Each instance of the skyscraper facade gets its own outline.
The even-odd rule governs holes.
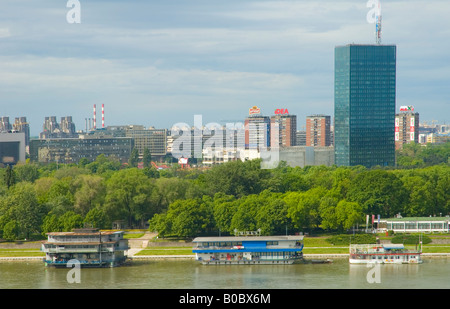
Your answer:
[[[396,95],[396,45],[361,45],[351,44],[344,46],[335,47],[335,163],[339,166],[347,166],[362,165],[367,167],[378,166],[393,166],[395,162],[395,136],[394,131]]]

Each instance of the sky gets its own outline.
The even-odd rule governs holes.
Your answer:
[[[9,116],[12,123],[15,117],[26,116],[33,136],[39,135],[46,116],[72,116],[78,130],[85,130],[86,118],[93,118],[93,104],[97,105],[97,127],[101,126],[101,104],[105,105],[105,125],[138,125],[169,129],[177,123],[194,124],[194,115],[201,115],[203,124],[212,123],[243,122],[251,106],[258,106],[264,115],[273,115],[276,108],[284,108],[297,116],[298,130],[304,129],[307,115],[320,114],[334,115],[334,47],[351,43],[371,44],[375,42],[375,25],[368,22],[367,17],[373,7],[368,0],[221,0],[79,0],[79,15],[75,14],[68,0],[0,0],[0,116]],[[450,124],[450,0],[381,0],[382,44],[397,44],[397,111],[401,105],[413,105],[422,121]],[[79,23],[68,23],[67,15],[80,18]]]

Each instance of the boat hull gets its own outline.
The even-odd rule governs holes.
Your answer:
[[[349,258],[349,263],[352,264],[372,264],[376,263],[381,264],[421,264],[423,260],[419,259],[410,259],[406,260],[390,259],[359,259]]]
[[[200,262],[204,265],[286,265],[304,263],[303,259],[287,259],[283,260],[241,260],[237,261],[223,260],[200,260]]]

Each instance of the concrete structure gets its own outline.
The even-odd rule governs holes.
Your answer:
[[[318,166],[323,165],[328,166],[332,166],[334,163],[334,147],[321,147],[299,146],[293,147],[286,147],[280,148],[279,155],[279,161],[285,161],[289,166],[293,167]]]
[[[21,161],[21,162],[25,162],[26,158],[26,149],[25,132],[17,132],[15,133],[0,133],[0,163],[3,164],[12,164],[10,165],[16,164]]]
[[[4,117],[0,117],[0,133],[9,133],[20,132],[25,134],[25,146],[28,147],[30,138],[30,129],[29,124],[27,121],[26,117],[16,117],[14,122],[12,125],[10,122],[9,117],[5,116]]]

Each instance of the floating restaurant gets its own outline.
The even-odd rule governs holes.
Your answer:
[[[349,264],[355,264],[380,263],[387,264],[417,264],[422,263],[421,256],[422,252],[420,243],[418,248],[411,250],[406,249],[403,244],[360,244],[350,245]]]
[[[194,245],[193,252],[196,256],[196,260],[206,264],[291,264],[299,262],[303,260],[303,236],[233,236],[229,237],[198,237],[193,240]]]
[[[128,240],[123,238],[124,231],[100,231],[96,229],[75,229],[71,232],[59,232],[47,233],[49,239],[43,242],[40,249],[47,254],[44,260],[45,266],[61,267],[65,267],[69,264],[79,263],[81,267],[113,267],[118,266],[124,263],[127,257],[124,252],[129,249],[128,244]]]

